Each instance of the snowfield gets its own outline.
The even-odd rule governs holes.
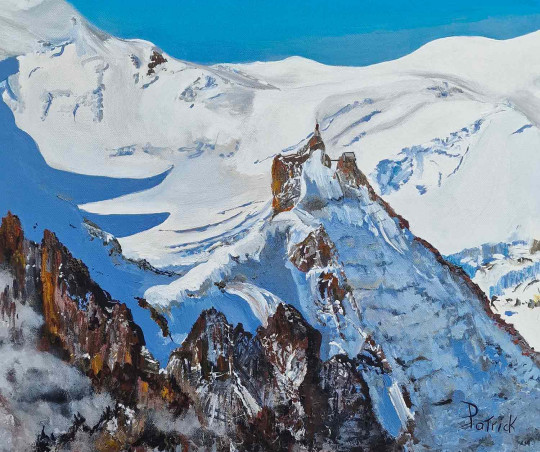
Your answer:
[[[488,242],[499,242],[514,238],[540,237],[540,205],[536,195],[540,190],[539,125],[540,121],[540,32],[507,41],[465,37],[436,40],[403,59],[362,68],[327,66],[298,57],[276,62],[206,67],[183,62],[163,54],[165,61],[150,70],[153,52],[163,53],[148,42],[119,40],[94,29],[61,2],[53,2],[63,6],[65,37],[51,36],[50,43],[19,57],[20,72],[10,79],[4,98],[14,112],[18,126],[34,137],[49,166],[85,174],[141,178],[174,168],[164,182],[150,191],[81,206],[85,210],[99,214],[172,213],[164,224],[120,241],[128,256],[145,258],[158,267],[191,263],[202,247],[227,239],[229,230],[247,227],[269,199],[271,156],[306,139],[318,119],[330,154],[334,157],[346,150],[355,152],[361,168],[377,185],[383,178],[380,161],[402,161],[408,150],[423,148],[406,162],[410,177],[391,193],[383,183],[379,188],[393,206],[411,222],[411,229],[447,254]],[[24,15],[38,14],[51,0],[24,11]],[[6,18],[0,24],[1,33],[10,33]],[[55,31],[61,14],[49,25]],[[37,24],[43,38],[42,21]]]
[[[117,39],[94,28],[62,0],[8,0],[0,13],[0,57],[17,55],[20,70],[3,84],[2,99],[12,110],[18,127],[33,137],[47,163],[54,168],[87,175],[142,179],[168,172],[161,183],[147,189],[113,198],[104,185],[101,199],[79,205],[83,212],[102,215],[170,213],[164,223],[118,239],[126,257],[147,260],[156,267],[185,270],[201,264],[195,273],[199,279],[209,259],[219,260],[224,246],[243,240],[269,213],[272,156],[304,145],[318,120],[329,155],[335,159],[344,151],[354,151],[359,167],[396,211],[409,220],[413,233],[429,241],[446,256],[487,243],[529,242],[540,237],[540,131],[540,31],[505,42],[469,36],[436,40],[404,58],[367,67],[331,67],[298,57],[273,62],[203,66],[174,59],[147,41]],[[184,282],[170,285],[154,303],[163,307],[182,298],[174,287],[190,287]]]
[[[491,306],[493,312],[499,314],[506,322],[514,325],[535,350],[540,350],[540,337],[538,333],[538,328],[540,321],[540,254],[536,248],[539,242],[516,241],[511,243],[488,244],[475,248],[467,249],[447,257],[450,261],[464,268],[467,272],[492,301]]]

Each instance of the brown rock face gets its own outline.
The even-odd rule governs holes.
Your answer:
[[[79,260],[75,259],[50,231],[45,231],[41,247],[41,276],[43,308],[46,336],[52,348],[61,351],[66,360],[76,365],[89,376],[97,387],[108,390],[126,404],[133,405],[141,404],[150,406],[170,404],[178,409],[187,406],[187,398],[173,387],[158,374],[159,366],[143,348],[145,344],[141,329],[134,322],[130,311],[125,304],[112,300],[90,277],[87,267]]]
[[[90,427],[82,416],[75,416],[72,427],[58,436],[36,432],[37,440],[33,447],[37,450],[68,450],[70,442],[81,441],[93,450],[147,450],[156,446],[161,450],[174,450],[174,446],[187,447],[187,439],[179,433],[164,433],[152,423],[156,410],[165,415],[175,415],[185,412],[189,406],[190,400],[166,375],[159,373],[159,365],[144,347],[144,338],[140,329],[135,323],[127,306],[114,300],[91,279],[87,267],[80,261],[74,258],[50,231],[45,231],[42,243],[38,245],[25,239],[19,218],[9,213],[2,221],[0,228],[0,270],[13,275],[13,283],[6,286],[0,294],[0,319],[6,324],[5,337],[14,345],[27,347],[36,346],[41,352],[52,351],[90,377],[95,388],[109,393],[117,404],[113,411],[108,407],[99,423]],[[24,320],[18,319],[18,308],[23,305],[33,309],[44,318],[42,333],[38,341],[33,333],[25,337],[28,329],[23,328]],[[111,430],[109,420],[116,426]]]
[[[9,212],[1,221],[0,230],[0,269],[9,273],[13,278],[11,284],[6,285],[0,293],[0,319],[8,324],[9,339],[12,343],[20,345],[24,344],[24,335],[22,326],[25,321],[20,319],[17,309],[18,303],[27,304],[34,308],[41,307],[39,279],[37,275],[36,264],[39,252],[36,245],[25,240],[19,218]]]
[[[321,298],[324,299],[328,299],[334,301],[341,301],[346,296],[347,292],[341,285],[339,280],[336,275],[330,272],[323,272],[319,275],[318,282],[318,286]]]
[[[162,332],[163,337],[170,337],[170,331],[168,326],[168,322],[165,316],[159,313],[153,306],[148,303],[146,299],[138,297],[134,298],[138,301],[138,305],[143,308],[149,310],[152,319],[160,328]]]
[[[300,177],[302,173],[302,165],[309,157],[309,153],[301,155],[279,155],[274,158],[272,168],[272,179],[273,209],[275,214],[292,209],[296,203],[300,195]]]
[[[212,308],[200,315],[183,344],[181,348],[173,352],[174,356],[181,361],[185,359],[190,362],[189,367],[178,368],[183,372],[183,378],[191,379],[192,372],[191,367],[197,368],[196,377],[208,380],[213,376],[220,380],[225,380],[231,376],[232,362],[234,351],[234,328],[228,324],[223,314]]]
[[[26,273],[25,269],[26,263],[24,234],[18,217],[8,212],[7,216],[3,218],[0,227],[0,264],[10,268],[14,274],[19,287],[23,289],[25,285],[25,277]]]
[[[274,215],[286,211],[291,210],[299,199],[301,186],[300,177],[302,173],[302,165],[310,158],[314,151],[319,150],[323,151],[323,159],[322,163],[327,167],[331,167],[331,161],[325,152],[325,145],[316,128],[316,134],[312,136],[308,143],[297,153],[288,155],[278,155],[274,158],[272,168],[272,183],[273,205]]]
[[[301,272],[307,272],[315,267],[323,268],[329,265],[335,258],[335,249],[334,245],[328,236],[322,225],[317,230],[310,232],[306,238],[301,242],[293,247],[290,254],[290,260]]]
[[[265,328],[260,327],[254,337],[244,331],[241,326],[233,328],[222,314],[213,309],[202,313],[182,346],[171,355],[167,370],[183,388],[189,387],[196,394],[201,413],[211,423],[225,427],[228,436],[241,450],[260,451],[281,451],[296,447],[300,450],[341,450],[340,440],[351,441],[363,450],[388,450],[392,442],[383,432],[372,411],[369,391],[355,364],[346,357],[335,357],[323,363],[320,358],[321,334],[305,321],[300,313],[289,305],[280,304]],[[342,450],[350,450],[350,443]]]
[[[342,186],[349,186],[355,188],[362,186],[369,186],[369,183],[366,177],[359,169],[356,163],[356,158],[354,152],[346,152],[338,159],[336,171],[336,175]]]
[[[283,408],[278,419],[283,426],[297,437],[300,430],[305,430],[304,441],[310,444],[315,440],[315,434],[321,430],[323,426],[322,413],[328,413],[328,401],[319,386],[320,379],[319,375],[321,363],[320,356],[321,334],[307,323],[298,311],[291,306],[280,304],[273,316],[269,318],[267,327],[259,329],[257,337],[261,344],[266,358],[272,365],[274,377],[272,382],[278,393],[278,399]]]
[[[306,273],[314,270],[318,273],[317,282],[318,296],[314,296],[313,302],[320,312],[333,315],[337,323],[341,325],[342,315],[345,311],[343,300],[347,297],[350,304],[356,306],[356,302],[348,284],[346,276],[340,264],[335,246],[322,225],[315,230],[309,233],[307,237],[300,243],[291,247],[289,259],[298,270]]]
[[[155,73],[155,69],[158,65],[163,64],[167,62],[167,59],[164,58],[163,55],[154,50],[151,56],[150,57],[150,61],[148,64],[148,68],[147,75],[151,75],[151,74]]]

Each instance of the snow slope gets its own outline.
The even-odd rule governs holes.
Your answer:
[[[499,314],[506,322],[515,326],[535,350],[540,350],[540,337],[538,333],[538,327],[540,323],[540,253],[534,248],[535,244],[524,241],[515,241],[511,243],[488,244],[475,248],[467,249],[448,257],[450,261],[464,268],[467,272],[491,300],[491,307],[494,313]]]
[[[155,266],[185,269],[207,260],[214,251],[243,238],[258,221],[269,216],[270,164],[275,153],[300,147],[310,136],[314,121],[319,120],[329,154],[335,157],[345,150],[355,152],[360,167],[390,204],[410,221],[411,229],[447,255],[485,243],[503,243],[540,237],[540,192],[539,115],[540,32],[507,41],[496,41],[483,38],[451,38],[435,41],[402,59],[363,68],[330,67],[298,57],[276,62],[205,67],[173,59],[148,42],[119,40],[97,30],[62,0],[9,0],[0,13],[0,35],[5,37],[1,55],[18,55],[19,71],[2,84],[3,100],[12,109],[17,126],[31,135],[49,166],[71,172],[100,176],[140,178],[162,174],[162,182],[129,194],[108,190],[109,184],[93,199],[75,198],[83,210],[100,215],[120,215],[125,224],[131,221],[131,214],[170,214],[163,223],[118,239],[127,256],[147,259]],[[171,293],[161,304],[177,297]]]
[[[122,41],[96,30],[61,0],[10,1],[0,15],[0,37],[19,36],[19,40],[2,39],[1,56],[17,55],[17,66],[1,85],[0,115],[5,119],[1,177],[5,192],[0,206],[19,212],[27,229],[49,227],[81,258],[90,264],[94,278],[123,301],[144,290],[148,300],[168,313],[173,339],[180,343],[202,310],[213,306],[253,333],[282,300],[297,307],[323,335],[322,354],[359,353],[369,333],[384,344],[396,375],[370,383],[385,428],[396,433],[405,428],[409,417],[399,385],[414,386],[413,403],[424,416],[417,426],[426,447],[436,447],[454,420],[444,406],[449,399],[458,406],[471,393],[501,414],[517,407],[525,409],[524,398],[505,400],[505,392],[530,395],[532,419],[539,417],[533,383],[538,371],[478,307],[477,300],[434,261],[434,257],[414,241],[414,235],[425,238],[446,255],[488,243],[529,243],[540,236],[539,169],[540,125],[540,32],[503,42],[479,38],[452,38],[436,41],[402,59],[363,68],[330,67],[297,57],[278,62],[206,67],[176,60],[145,41]],[[342,189],[327,170],[309,162],[302,183],[303,205],[271,219],[271,161],[278,152],[295,150],[305,144],[317,119],[331,158],[352,150],[359,166],[389,203],[411,223],[410,231],[403,231],[359,188],[353,201],[342,201]],[[325,269],[346,272],[353,295],[336,307],[316,297],[317,272],[304,274],[287,262],[288,244],[298,244],[322,224],[337,247],[341,261]],[[178,277],[157,276],[109,259],[106,250],[81,228],[84,211],[105,216],[121,215],[126,224],[139,214],[169,214],[163,223],[118,239],[125,255],[179,271]],[[486,292],[493,287],[503,300],[518,283],[535,281],[538,267],[491,283],[498,273],[476,278]],[[148,346],[161,358],[168,346],[155,341],[156,328],[140,310],[134,313],[154,335]],[[505,273],[513,262],[502,259],[488,270]],[[496,446],[511,448],[511,439],[504,436]]]
[[[346,181],[339,169],[324,167],[317,150],[302,168],[300,198],[292,210],[275,214],[272,219],[261,221],[253,231],[237,243],[220,249],[210,260],[168,285],[149,288],[144,295],[156,305],[175,296],[175,318],[182,318],[189,310],[190,301],[204,305],[208,299],[227,296],[230,288],[251,304],[258,293],[264,299],[256,302],[262,315],[272,312],[272,299],[282,299],[297,308],[308,321],[322,333],[321,356],[325,358],[341,352],[353,357],[362,352],[369,336],[380,345],[390,369],[389,374],[365,374],[379,419],[386,429],[395,436],[406,429],[409,421],[414,423],[415,450],[480,450],[488,444],[495,450],[512,450],[519,445],[525,450],[527,432],[522,427],[513,436],[493,435],[471,431],[463,427],[464,401],[481,400],[482,410],[502,415],[512,409],[521,411],[529,419],[537,418],[540,412],[537,386],[538,370],[536,365],[486,313],[473,289],[458,275],[439,261],[434,253],[395,218],[380,201],[372,197],[367,186]],[[296,259],[298,249],[310,249],[305,244],[311,234],[327,242],[315,250],[315,264],[309,264],[310,252],[300,252],[301,260]],[[325,262],[322,257],[326,245],[334,255]],[[335,281],[334,292],[324,289],[327,280]],[[412,405],[404,401],[404,393],[409,395]]]
[[[66,2],[59,0],[3,0],[0,10],[0,59],[46,49],[50,44],[67,41],[71,33],[72,25],[70,20],[72,16],[79,17],[75,10]]]
[[[213,247],[234,239],[263,214],[270,190],[270,157],[308,137],[316,119],[320,121],[330,156],[348,150],[355,152],[361,168],[376,182],[384,179],[379,162],[402,160],[408,149],[430,149],[413,157],[412,176],[393,193],[379,186],[393,206],[410,220],[412,230],[432,242],[447,255],[481,243],[505,241],[518,230],[521,238],[539,237],[540,206],[535,197],[539,187],[539,81],[539,32],[504,42],[480,38],[450,38],[436,41],[401,59],[364,68],[330,67],[297,57],[277,62],[203,67],[162,55],[167,61],[148,71],[154,51],[161,52],[148,42],[119,40],[96,30],[61,1],[46,0],[33,7],[22,1],[10,3],[0,22],[0,32],[9,35],[20,18],[31,23],[32,38],[22,46],[14,45],[3,53],[19,53],[20,73],[10,78],[4,98],[14,112],[17,125],[35,139],[47,163],[53,167],[86,174],[140,178],[173,169],[163,183],[151,190],[82,206],[87,211],[103,215],[166,212],[171,214],[162,225],[120,240],[127,255],[148,259],[156,266],[182,266],[205,260]],[[55,22],[31,19],[53,5]],[[32,40],[50,33],[50,44],[36,48]],[[12,5],[25,5],[22,16]],[[427,153],[423,169],[417,158]],[[435,145],[442,142],[446,158]],[[470,134],[458,132],[472,127]],[[57,29],[68,30],[58,37]]]

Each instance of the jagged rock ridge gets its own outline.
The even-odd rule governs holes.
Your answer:
[[[321,334],[308,324],[297,310],[289,305],[280,304],[266,326],[259,328],[255,337],[244,331],[241,324],[235,327],[228,323],[224,315],[214,309],[203,312],[182,347],[172,353],[167,369],[179,384],[188,384],[196,393],[201,407],[213,428],[225,432],[238,432],[239,438],[249,438],[247,450],[287,450],[296,443],[307,450],[319,450],[325,447],[337,450],[351,450],[355,447],[367,450],[386,450],[392,448],[393,441],[381,428],[374,415],[367,385],[357,369],[357,364],[343,354],[322,363],[319,354]],[[266,435],[264,431],[272,431],[271,436]]]
[[[110,394],[115,402],[105,409],[99,422],[90,428],[83,416],[75,413],[74,424],[62,435],[46,434],[44,425],[35,445],[36,450],[52,450],[58,447],[68,447],[78,434],[86,436],[86,442],[95,446],[97,450],[120,450],[130,444],[150,445],[147,441],[148,429],[152,430],[152,443],[156,446],[186,443],[187,439],[180,433],[168,435],[152,424],[151,413],[163,411],[178,415],[186,413],[190,405],[189,398],[163,374],[159,372],[159,365],[145,347],[144,336],[139,326],[135,324],[128,306],[114,300],[91,279],[87,267],[69,253],[52,232],[46,230],[41,245],[26,240],[18,218],[9,212],[0,225],[0,269],[13,275],[13,282],[6,285],[0,295],[1,320],[8,323],[11,342],[23,345],[33,340],[31,332],[19,317],[19,312],[24,313],[30,308],[43,318],[34,346],[43,353],[49,352],[78,369],[89,378],[96,391]],[[115,423],[115,429],[107,427],[109,421]],[[132,424],[135,416],[138,423]]]
[[[292,306],[280,304],[265,328],[261,328],[254,337],[241,328],[230,325],[222,314],[214,310],[204,312],[181,347],[171,355],[167,372],[163,372],[144,346],[144,337],[127,306],[114,300],[92,280],[85,265],[73,257],[52,232],[45,231],[41,245],[25,240],[19,219],[9,213],[0,226],[0,257],[2,268],[14,275],[12,288],[6,287],[0,297],[2,319],[9,322],[14,342],[22,335],[14,326],[18,308],[27,303],[44,319],[36,346],[43,353],[50,352],[88,376],[95,390],[111,395],[113,403],[105,407],[95,423],[75,412],[72,425],[65,431],[55,434],[52,426],[45,426],[36,435],[35,449],[39,451],[72,449],[83,443],[101,451],[137,447],[141,450],[206,450],[209,446],[221,451],[234,447],[238,450],[312,450],[323,446],[336,450],[351,450],[355,447],[372,450],[393,450],[396,443],[381,427],[374,414],[368,388],[355,363],[344,355],[322,362],[319,356],[321,336]],[[194,417],[191,433],[180,430],[165,430],[156,423],[156,417],[183,418],[191,412]]]

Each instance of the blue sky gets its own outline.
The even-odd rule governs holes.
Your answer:
[[[364,65],[399,57],[436,38],[459,35],[479,35],[501,39],[517,36],[540,29],[540,0],[458,0],[439,2],[428,0],[266,0],[129,0],[71,0],[72,4],[95,25],[115,35],[126,38],[141,38],[151,41],[175,57],[202,63],[237,62],[280,59],[292,55],[299,55],[329,64]]]

